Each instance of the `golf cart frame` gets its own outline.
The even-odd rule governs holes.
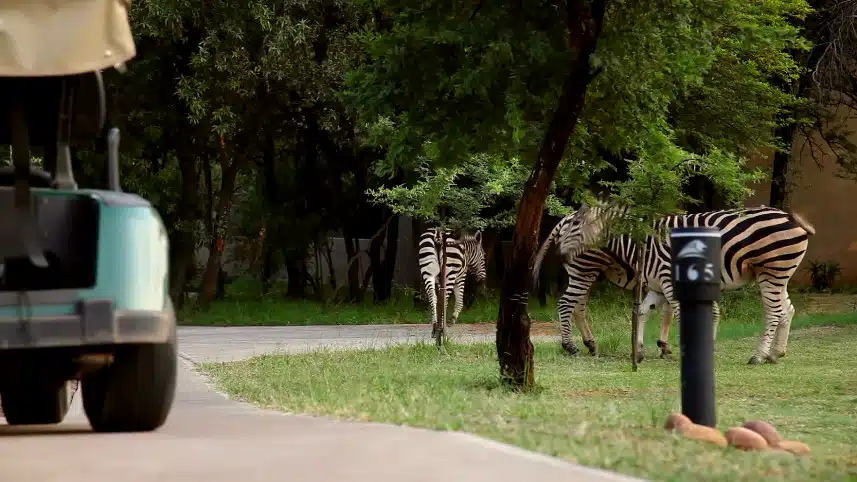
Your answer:
[[[128,0],[92,0],[85,2],[46,0],[10,0],[0,5],[0,18],[15,19],[2,25],[10,36],[5,40],[0,36],[0,144],[11,146],[12,166],[0,167],[0,404],[8,424],[56,424],[64,419],[70,403],[69,380],[80,380],[84,410],[95,431],[146,431],[162,426],[171,408],[175,390],[177,359],[175,315],[168,291],[168,240],[163,221],[147,200],[121,190],[119,180],[119,132],[114,128],[107,133],[108,190],[78,188],[72,169],[70,145],[88,143],[104,133],[107,100],[100,69],[120,66],[136,54],[127,17]],[[31,166],[31,148],[43,149],[43,170]]]

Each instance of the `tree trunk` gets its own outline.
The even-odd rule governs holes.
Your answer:
[[[173,275],[170,287],[170,295],[173,301],[174,307],[178,310],[182,308],[185,299],[184,294],[191,278],[190,274],[192,270],[195,259],[193,235],[181,232],[176,235],[175,244],[175,262],[172,263],[171,270]]]
[[[427,305],[427,301],[421,273],[419,271],[419,263],[417,263],[415,276],[411,285],[414,291],[413,300],[413,305],[415,309],[424,309]],[[418,260],[419,254],[419,240],[422,233],[420,220],[412,216],[411,221],[411,252]]]
[[[217,283],[217,287],[215,297],[215,299],[220,300],[225,299],[226,293],[227,278],[226,273],[223,269],[221,264],[218,272]]]
[[[475,277],[471,275],[467,275],[465,279],[464,297],[463,304],[464,309],[467,310],[471,308],[476,302],[478,297],[477,288],[478,290],[478,284],[475,279]]]
[[[349,265],[347,273],[349,292],[348,301],[353,302],[357,302],[361,301],[362,295],[362,290],[360,282],[360,260],[355,260]],[[346,233],[344,236],[344,241],[347,259],[349,262],[360,252],[359,239],[351,236]]]
[[[494,279],[495,281],[492,285],[493,289],[502,286],[502,281],[504,277],[506,264],[506,259],[504,251],[502,238],[498,232],[493,248],[494,267],[495,273]]]
[[[398,242],[398,222],[399,218],[398,214],[394,214],[389,222],[386,232],[386,236],[379,237],[378,242],[377,253],[373,254],[370,252],[373,263],[377,263],[373,273],[373,301],[376,303],[384,302],[391,298]],[[381,260],[381,254],[380,245],[386,238],[386,245],[383,254],[383,260]],[[378,257],[377,261],[374,256]],[[375,249],[374,245],[371,249]]]
[[[272,237],[266,236],[266,238],[263,242],[263,247],[261,277],[261,283],[262,295],[267,295],[270,290],[270,282],[274,272],[274,254],[276,249],[271,241]]]
[[[189,278],[188,276],[189,270],[195,258],[195,236],[192,222],[196,220],[196,206],[198,199],[197,186],[196,160],[192,153],[179,153],[179,166],[181,177],[181,194],[178,202],[177,211],[178,226],[171,239],[171,271],[170,294],[176,309],[183,307],[184,295]]]
[[[332,248],[330,239],[328,237],[327,243],[325,243],[323,250],[324,257],[325,259],[329,277],[329,283],[332,291],[336,292],[337,285],[337,281],[335,267],[332,258]]]
[[[787,125],[779,127],[774,133],[777,137],[788,149],[782,151],[778,150],[774,153],[772,165],[772,171],[769,206],[784,210],[787,202],[788,190],[788,169],[791,158],[791,147],[796,130],[796,125],[792,123]]]
[[[590,71],[589,60],[596,47],[603,21],[606,0],[592,0],[591,5],[584,0],[578,0],[569,5],[568,17],[569,45],[577,53],[573,59],[556,108],[548,126],[531,175],[525,185],[518,208],[516,222],[513,233],[510,262],[506,269],[503,281],[497,325],[496,344],[501,378],[514,389],[530,389],[534,384],[533,346],[530,339],[530,321],[527,313],[529,282],[533,255],[537,248],[540,223],[549,189],[570,137],[577,123],[585,101],[586,89],[595,75]]]
[[[228,164],[224,161],[221,177],[221,187],[217,204],[216,217],[213,223],[209,241],[209,254],[200,289],[200,299],[206,302],[210,302],[216,294],[218,274],[221,267],[223,251],[225,243],[225,236],[226,226],[229,219],[235,190],[235,183],[240,163],[237,159]]]
[[[306,258],[306,253],[301,253],[295,250],[289,250],[285,256],[285,264],[288,276],[287,287],[287,297],[296,299],[305,298],[306,294],[307,275]]]
[[[813,38],[825,30],[814,21],[819,18],[812,15],[803,21],[794,18],[791,19],[791,23],[796,26],[807,30],[815,46],[808,52],[797,50],[790,50],[789,53],[798,65],[803,65],[804,69],[800,76],[789,83],[780,79],[774,81],[773,85],[785,92],[790,92],[802,97],[806,97],[814,83],[812,76],[825,49],[826,39],[823,34],[818,38]],[[776,150],[772,163],[772,173],[769,206],[781,209],[785,209],[788,203],[788,172],[792,154],[792,148],[798,127],[795,121],[779,126],[775,131],[775,136],[784,147],[784,151]]]

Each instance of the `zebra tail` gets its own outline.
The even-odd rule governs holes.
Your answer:
[[[563,222],[559,222],[552,230],[546,240],[542,244],[535,257],[532,273],[532,281],[534,289],[538,287],[540,268],[543,261],[548,251],[555,243],[560,234],[563,226]]]
[[[792,220],[797,224],[806,231],[809,236],[815,235],[816,231],[813,225],[806,220],[806,219],[796,212],[791,211],[788,213]]]

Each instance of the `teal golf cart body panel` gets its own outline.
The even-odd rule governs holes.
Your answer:
[[[119,192],[81,189],[72,191],[32,189],[35,203],[49,197],[74,198],[88,198],[96,202],[98,207],[96,273],[94,286],[89,288],[42,291],[8,292],[0,294],[0,348],[16,348],[126,343],[162,343],[168,340],[176,320],[168,290],[169,266],[168,254],[169,242],[164,224],[156,209],[146,200],[134,194]],[[23,329],[22,321],[29,325],[30,336],[18,336],[13,328]],[[41,336],[32,336],[36,331]]]

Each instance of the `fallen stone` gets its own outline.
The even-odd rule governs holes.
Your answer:
[[[811,450],[809,446],[803,442],[791,440],[783,440],[778,444],[777,448],[784,450],[794,455],[802,456],[811,453]]]
[[[746,421],[743,425],[744,428],[751,430],[762,436],[771,447],[777,447],[782,439],[772,424],[761,420],[752,420],[750,421]]]
[[[761,451],[766,450],[770,447],[764,437],[752,430],[742,427],[730,427],[726,433],[726,438],[729,444],[741,450],[754,451]]]
[[[693,424],[693,422],[686,416],[680,413],[671,413],[667,418],[664,429],[668,431],[673,431],[679,427],[683,425]]]
[[[696,440],[712,443],[724,448],[728,446],[728,442],[725,436],[718,430],[715,428],[691,423],[689,424],[683,424],[678,427],[679,432],[685,437]]]

